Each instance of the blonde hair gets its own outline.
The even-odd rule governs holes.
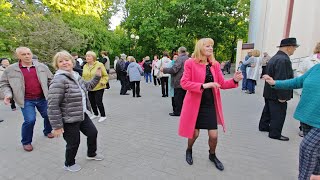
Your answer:
[[[98,60],[97,59],[97,56],[95,52],[91,51],[89,51],[86,53],[86,57],[88,55],[92,56],[94,61]]]
[[[53,67],[57,70],[59,69],[58,64],[58,60],[61,58],[65,58],[71,60],[71,61],[73,64],[74,65],[75,65],[75,61],[70,53],[66,51],[61,51],[57,53],[56,53],[54,57],[53,56],[53,61],[52,63]]]
[[[318,42],[314,50],[314,54],[316,54],[320,53],[320,42]]]
[[[202,50],[205,45],[209,45],[208,44],[213,46],[214,44],[214,43],[213,39],[209,38],[203,38],[201,39],[196,43],[195,48],[193,54],[193,56],[198,63],[206,63],[208,57],[207,57],[202,54]],[[209,61],[215,61],[213,54],[209,57]]]
[[[252,52],[252,56],[257,57],[261,56],[260,55],[260,51],[258,50],[253,50]]]
[[[127,58],[129,62],[135,62],[135,58],[132,56],[128,56],[128,58]]]

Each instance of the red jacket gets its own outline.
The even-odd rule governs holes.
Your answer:
[[[188,138],[192,138],[194,133],[197,118],[200,106],[202,95],[201,85],[205,83],[206,69],[206,65],[197,63],[194,59],[190,59],[185,62],[184,68],[184,72],[182,78],[180,82],[183,89],[187,90],[186,96],[185,96],[182,109],[180,118],[179,131],[180,136]],[[228,89],[235,88],[239,85],[232,80],[234,79],[225,80],[223,75],[221,71],[219,62],[214,60],[210,69],[214,78],[214,82],[220,83],[222,89]],[[221,99],[220,93],[220,89],[214,88],[212,92],[214,96],[214,101],[217,119],[217,123],[223,126],[223,130],[225,131],[224,120]]]

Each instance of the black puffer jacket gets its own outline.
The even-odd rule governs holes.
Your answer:
[[[91,108],[90,103],[88,97],[87,92],[93,89],[98,83],[101,77],[95,76],[91,81],[87,82],[82,79],[77,72],[73,72],[74,74],[66,71],[58,70],[54,76],[53,80],[51,82],[49,87],[48,100],[48,114],[50,123],[53,129],[58,129],[63,128],[63,123],[72,123],[76,122],[83,121],[84,117],[83,104],[81,91],[79,86],[79,84],[84,91],[86,95],[86,107],[90,112]]]

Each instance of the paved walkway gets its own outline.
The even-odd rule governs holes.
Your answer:
[[[104,100],[108,119],[101,123],[95,122],[99,132],[98,137],[98,151],[106,157],[104,161],[96,162],[86,161],[86,139],[82,136],[81,142],[76,161],[84,168],[76,173],[66,172],[62,169],[64,161],[65,142],[62,138],[48,139],[42,135],[42,120],[38,114],[33,141],[34,151],[30,152],[23,151],[20,141],[20,133],[22,118],[20,110],[12,112],[9,106],[5,106],[0,102],[0,113],[5,122],[0,123],[0,180],[10,179],[55,180],[117,179],[133,180],[150,179],[179,179],[184,180],[189,179],[204,180],[208,179],[227,180],[271,180],[290,180],[297,179],[298,159],[298,150],[301,139],[298,135],[298,122],[293,119],[292,115],[298,100],[297,96],[289,102],[286,122],[282,133],[290,137],[290,142],[284,142],[268,139],[267,133],[259,132],[257,128],[263,105],[262,91],[263,83],[258,81],[257,93],[253,95],[243,94],[240,88],[222,91],[222,96],[227,129],[226,134],[219,129],[219,141],[217,151],[217,155],[224,164],[226,169],[222,172],[218,171],[208,159],[207,131],[201,131],[200,136],[193,149],[194,163],[191,167],[185,161],[186,139],[179,137],[177,133],[179,118],[167,116],[171,109],[171,98],[161,98],[161,89],[150,84],[142,83],[141,91],[142,98],[132,98],[132,96],[119,96],[119,82],[112,80],[110,90],[105,91]]]

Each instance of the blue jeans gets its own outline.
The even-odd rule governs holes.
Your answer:
[[[144,74],[146,82],[147,83],[148,83],[148,79],[150,79],[150,84],[152,81],[151,73],[147,73],[145,72]]]
[[[243,78],[242,81],[242,90],[247,90],[247,75],[245,71],[242,71]]]
[[[251,93],[255,93],[255,84],[256,84],[255,80],[249,79],[247,79],[247,90]]]
[[[32,100],[26,100],[25,98],[24,108],[21,108],[22,114],[23,112],[24,121],[22,125],[22,129],[21,136],[22,134],[22,139],[21,141],[23,145],[31,144],[32,143],[33,131],[36,119],[36,115],[35,106],[40,113],[40,114],[44,119],[44,128],[43,132],[45,136],[50,133],[51,133],[52,129],[52,128],[49,121],[47,111],[47,101],[43,98],[38,98],[40,99]]]

